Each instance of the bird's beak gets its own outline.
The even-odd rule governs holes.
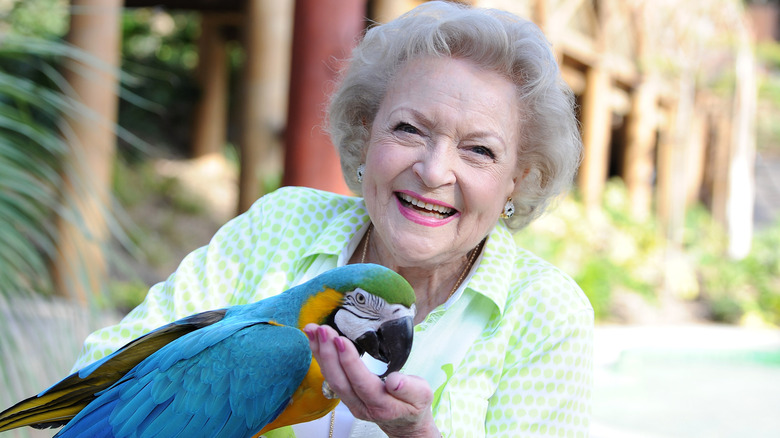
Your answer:
[[[389,321],[382,324],[377,331],[369,331],[364,333],[356,340],[356,344],[367,353],[379,360],[388,364],[387,371],[378,377],[383,379],[391,373],[400,370],[406,362],[411,351],[413,338],[413,316],[405,316],[400,318]]]

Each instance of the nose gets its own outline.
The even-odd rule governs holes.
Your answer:
[[[439,141],[433,144],[430,144],[421,151],[421,154],[417,161],[413,164],[412,169],[425,185],[430,188],[435,188],[455,183],[456,178],[455,169],[456,157],[454,156],[456,147],[445,141]]]

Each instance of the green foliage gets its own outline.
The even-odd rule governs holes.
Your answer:
[[[199,97],[199,90],[195,75],[195,68],[198,62],[197,43],[199,28],[199,15],[192,13],[169,13],[165,11],[141,8],[126,11],[122,16],[123,36],[123,70],[129,78],[123,91],[119,112],[119,124],[154,146],[156,151],[147,151],[143,154],[175,151],[186,156],[191,133],[193,110]],[[128,157],[142,159],[135,148],[125,148],[122,152]]]
[[[68,10],[69,2],[65,0],[5,0],[0,3],[0,33],[42,38],[49,39],[64,35],[68,25]]]
[[[85,65],[101,65],[88,54],[54,37],[43,28],[27,32],[17,23],[0,27],[0,164],[0,234],[4,242],[0,256],[0,294],[19,295],[34,293],[49,294],[53,292],[52,274],[49,267],[57,252],[59,221],[68,222],[89,233],[78,208],[62,189],[69,184],[79,194],[89,185],[81,183],[68,165],[74,157],[70,145],[73,133],[62,117],[66,114],[71,118],[83,117],[97,120],[101,117],[67,95],[68,85],[63,73],[67,61],[76,60]],[[5,16],[18,17],[38,7],[42,26],[58,13],[53,2],[42,1],[16,2]],[[106,206],[108,225],[114,237],[125,244],[130,244],[123,232],[122,218],[112,214]],[[118,135],[134,146],[139,145],[131,134],[115,126]],[[32,36],[25,33],[39,33],[47,37]],[[46,10],[42,5],[49,4],[55,10]]]
[[[49,269],[50,260],[56,253],[58,238],[57,221],[64,218],[83,228],[84,222],[73,204],[61,196],[65,180],[73,180],[64,164],[70,152],[67,140],[70,133],[68,126],[61,121],[62,114],[90,115],[84,107],[67,97],[63,91],[65,82],[60,72],[63,59],[71,58],[89,62],[86,55],[58,40],[31,35],[45,30],[24,32],[0,25],[0,163],[0,311],[0,357],[4,358],[0,370],[0,406],[5,407],[40,390],[66,374],[78,351],[80,340],[96,327],[106,325],[106,321],[97,322],[94,314],[89,310],[64,300],[46,296],[52,292],[52,281]],[[32,436],[28,431],[10,431],[7,436]],[[46,22],[47,10],[40,13],[42,27]],[[23,2],[14,2],[21,7],[42,2]]]
[[[140,203],[150,196],[159,198],[158,203],[171,208],[177,212],[192,215],[205,214],[205,209],[202,201],[187,191],[173,178],[160,175],[149,161],[134,163],[125,163],[120,160],[115,163],[113,175],[113,189],[116,199],[127,208],[131,207]]]
[[[725,236],[705,213],[700,213],[693,220],[689,231],[693,234],[705,229],[716,229],[714,239],[700,238],[688,245],[689,252],[696,258],[698,270],[701,280],[701,296],[710,306],[714,320],[730,323],[737,323],[747,320],[759,320],[776,325],[780,325],[780,241],[780,222],[770,227],[758,230],[754,238],[752,252],[743,260],[732,260],[724,256],[726,241]]]
[[[780,42],[762,42],[756,46],[757,61],[763,66],[763,74],[759,75],[759,87],[758,92],[759,102],[756,116],[757,130],[757,141],[759,149],[773,149],[780,150],[780,124],[776,123],[780,115]]]
[[[594,308],[598,320],[610,319],[615,292],[627,292],[639,294],[649,301],[653,300],[655,291],[662,283],[662,279],[653,268],[661,264],[663,247],[659,238],[656,224],[651,220],[644,221],[633,219],[628,212],[627,199],[622,182],[615,180],[609,183],[605,192],[603,209],[588,211],[575,198],[566,198],[544,217],[531,224],[528,229],[517,234],[515,239],[520,246],[528,249],[559,267],[572,276],[584,290]]]
[[[127,314],[144,300],[149,290],[149,286],[139,279],[127,281],[112,281],[108,289],[108,295],[105,300],[106,301],[102,307],[116,310],[120,314]]]
[[[173,255],[169,246],[174,238],[186,239],[187,231],[180,228],[181,219],[186,216],[206,214],[202,201],[183,189],[175,179],[159,175],[149,161],[128,164],[118,161],[114,169],[113,189],[118,202],[126,211],[155,209],[154,220],[148,212],[145,218],[138,218],[133,226],[128,227],[128,235],[131,241],[130,249],[133,257],[142,260],[153,268],[163,265],[171,259]],[[137,279],[131,279],[130,283],[135,283]]]
[[[51,286],[47,265],[56,248],[56,223],[52,218],[61,213],[78,221],[73,209],[61,200],[59,190],[63,185],[61,163],[68,150],[65,134],[57,124],[62,111],[80,111],[79,105],[63,95],[56,85],[64,81],[56,69],[57,60],[48,54],[63,49],[61,44],[36,38],[7,35],[0,49],[0,234],[3,238],[3,249],[0,253],[0,293],[7,295],[26,292],[50,292]]]
[[[769,69],[777,71],[780,71],[780,43],[773,41],[767,41],[756,44],[756,54],[758,61],[765,65]]]
[[[577,281],[591,302],[598,320],[604,321],[612,318],[616,295],[620,293],[637,294],[651,306],[658,301],[661,294],[668,294],[680,301],[694,301],[705,305],[712,320],[738,324],[752,319],[780,326],[780,250],[780,222],[773,227],[757,231],[751,252],[744,260],[732,260],[727,255],[727,235],[703,207],[692,208],[687,213],[682,248],[674,248],[663,236],[655,219],[638,220],[629,213],[626,190],[620,180],[609,181],[601,210],[588,211],[574,198],[566,198],[552,211],[515,236],[517,243],[563,269]]]

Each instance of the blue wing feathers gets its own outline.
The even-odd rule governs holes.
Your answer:
[[[204,312],[186,317],[158,328],[130,342],[115,352],[77,371],[79,377],[84,378],[90,375],[99,368],[110,361],[115,360],[119,357],[132,356],[126,353],[141,345],[153,344],[145,348],[149,355],[170,341],[186,334],[209,326],[222,320],[228,312],[228,309],[219,309]],[[49,388],[40,394],[44,394],[53,388]]]
[[[71,421],[53,437],[57,438],[75,438],[80,437],[103,438],[115,438],[109,422],[109,416],[117,401],[113,400],[108,403],[95,406],[91,405],[81,411],[87,413],[82,421]]]
[[[208,417],[204,414],[199,415],[195,415],[189,417],[187,422],[181,430],[178,435],[182,437],[193,437],[202,436],[201,433],[202,427],[205,423],[205,421]]]
[[[109,417],[109,423],[113,425],[118,425],[116,432],[116,436],[129,436],[136,425],[140,424],[154,412],[161,404],[154,401],[151,397],[148,385],[145,385],[142,391],[138,392],[138,396],[129,401],[120,400],[117,407]]]
[[[206,409],[208,421],[204,425],[202,435],[205,436],[214,437],[219,436],[219,433],[223,428],[230,417],[229,404],[223,403],[220,405],[209,406],[203,407]]]
[[[162,411],[149,426],[146,433],[138,436],[159,438],[172,437],[184,437],[180,433],[184,425],[183,422],[187,418],[173,418],[170,411],[172,407],[172,402],[163,412]]]
[[[182,354],[186,358],[173,361],[169,358],[177,355],[163,350],[183,348],[175,341],[160,350],[162,360],[168,367],[159,366],[160,360],[154,355],[133,370],[124,378],[108,389],[70,423],[80,426],[64,437],[79,436],[88,428],[91,432],[107,430],[108,436],[120,438],[132,436],[166,438],[200,436],[246,436],[252,434],[277,417],[288,404],[292,394],[299,385],[310,364],[311,355],[305,335],[296,328],[262,324],[255,324],[237,331],[228,323],[229,336],[209,336],[209,346],[193,354]]]
[[[154,433],[155,433],[156,429],[152,428],[150,430],[150,425],[154,419],[159,418],[159,415],[171,404],[172,398],[157,404],[150,414],[139,423],[137,429],[136,434],[139,436],[149,436]]]
[[[267,323],[272,313],[276,322],[294,324],[289,312],[280,310],[286,306],[275,299],[262,305],[238,306],[225,310],[204,313],[169,324],[129,343],[113,354],[75,373],[42,393],[90,383],[111,376],[117,376],[114,383],[102,384],[92,401],[57,434],[58,438],[82,437],[131,438],[181,438],[194,436],[249,437],[274,419],[288,406],[294,392],[307,372],[312,359],[306,336],[298,328]]]

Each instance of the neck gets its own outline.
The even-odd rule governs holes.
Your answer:
[[[421,323],[428,315],[433,310],[447,301],[461,271],[461,268],[467,259],[463,258],[460,264],[451,268],[447,267],[441,267],[431,270],[427,269],[411,268],[400,269],[398,272],[408,281],[415,291],[417,312],[414,321],[415,325]]]
[[[472,268],[484,245],[484,239],[474,248],[466,253],[451,260],[433,267],[407,266],[399,265],[388,255],[383,255],[381,248],[381,241],[373,230],[374,225],[370,224],[368,230],[351,258],[349,263],[376,263],[388,267],[401,275],[408,281],[415,291],[417,311],[414,321],[415,325],[423,321],[431,311],[447,301],[461,285]]]

